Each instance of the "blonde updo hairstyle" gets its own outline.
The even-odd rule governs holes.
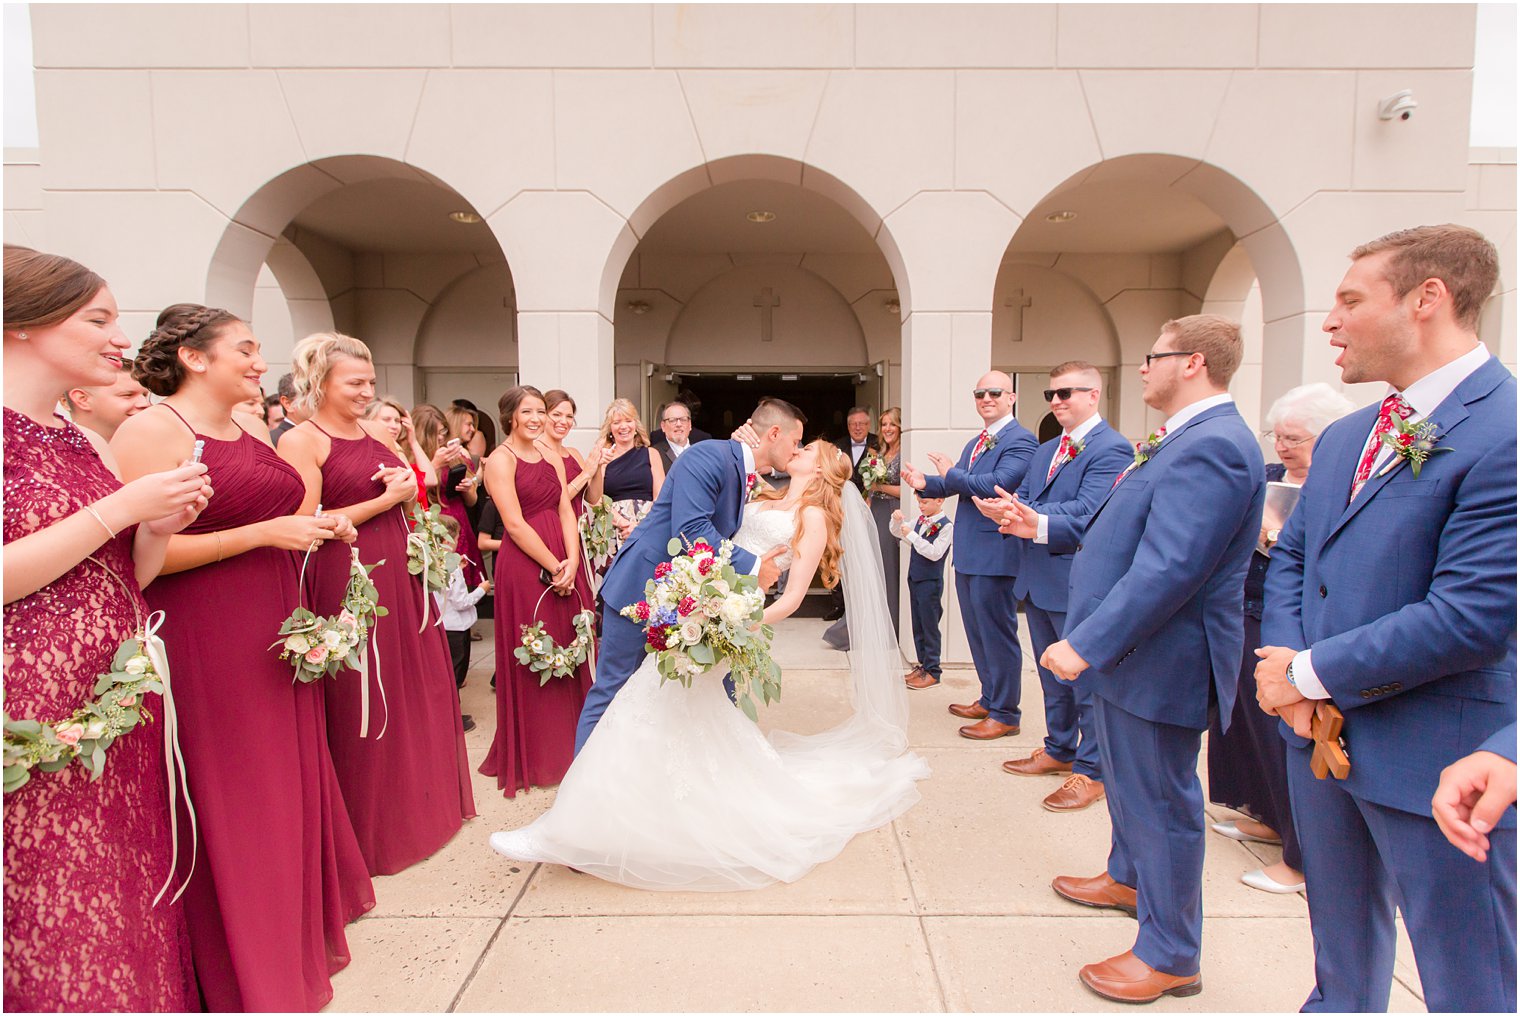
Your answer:
[[[324,397],[322,390],[332,369],[338,360],[347,357],[373,363],[372,356],[367,346],[360,340],[337,332],[319,332],[307,336],[296,344],[293,350],[291,363],[295,395],[294,401],[298,408],[309,414],[315,414],[321,407]]]
[[[650,443],[648,431],[639,416],[637,409],[631,401],[625,398],[616,398],[609,404],[595,443],[593,447],[612,446],[616,443],[611,433],[615,417],[627,417],[635,424],[636,432],[634,443],[635,447],[648,447]]]
[[[843,553],[840,538],[843,517],[842,490],[853,474],[853,466],[849,457],[831,442],[819,439],[806,446],[816,451],[817,471],[802,490],[798,500],[797,524],[792,541],[795,546],[803,536],[803,509],[810,506],[820,508],[824,514],[826,525],[826,543],[818,565],[818,575],[826,588],[835,588],[840,578],[839,563]],[[777,500],[785,496],[783,491],[772,489],[758,496],[755,500]]]

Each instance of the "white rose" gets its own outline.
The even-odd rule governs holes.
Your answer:
[[[536,655],[543,653],[543,645],[540,640],[534,639],[530,646],[531,652]]]
[[[299,634],[289,636],[284,644],[285,649],[291,652],[303,655],[311,649],[312,647],[305,635]]]
[[[106,723],[102,720],[94,720],[85,727],[82,739],[87,740],[94,740],[103,736],[106,731]]]
[[[754,609],[744,596],[730,596],[725,601],[722,608],[722,615],[725,621],[734,625],[740,624],[747,619]]]
[[[562,654],[556,654],[554,658],[554,664],[556,668],[564,668],[566,665],[566,657]]]
[[[682,623],[679,632],[681,639],[686,645],[694,645],[701,641],[703,631],[701,623],[689,618]]]
[[[731,591],[727,582],[720,578],[714,578],[710,585],[711,591],[718,596],[726,597]]]
[[[328,649],[337,649],[343,643],[343,633],[335,629],[328,629],[323,634],[323,642]]]
[[[125,672],[135,676],[139,676],[144,674],[148,671],[150,660],[145,656],[141,655],[137,655],[128,660],[124,668]]]

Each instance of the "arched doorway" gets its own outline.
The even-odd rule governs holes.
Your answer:
[[[859,404],[875,414],[901,400],[903,302],[891,258],[896,251],[875,213],[836,179],[794,161],[765,156],[746,156],[718,161],[679,178],[650,198],[631,221],[648,223],[620,266],[613,309],[615,394],[634,400],[653,429],[660,404],[679,395],[695,403],[694,425],[716,435],[726,435],[764,394],[795,401],[809,416],[808,435],[842,436],[847,410]]]
[[[331,327],[363,339],[374,353],[379,391],[408,404],[468,398],[487,412],[516,377],[515,293],[500,244],[475,208],[444,181],[412,165],[380,156],[354,155],[323,159],[294,168],[271,180],[246,200],[228,227],[212,260],[207,285],[208,301],[252,316],[271,367],[267,388],[288,368],[290,345],[312,331]],[[281,301],[289,322],[279,319]]]
[[[1281,367],[1274,374],[1265,307],[1301,305],[1302,281],[1296,256],[1263,200],[1237,178],[1196,159],[1157,154],[1120,157],[1096,164],[1066,179],[1031,210],[1008,245],[998,274],[993,303],[993,363],[1013,374],[1022,393],[1017,415],[1030,428],[1053,432],[1047,408],[1040,395],[1049,369],[1067,359],[1085,359],[1099,368],[1106,389],[1102,409],[1109,422],[1131,437],[1144,435],[1161,421],[1141,400],[1136,370],[1165,320],[1209,310],[1243,321],[1247,347],[1245,361],[1231,388],[1247,420],[1258,419],[1263,398],[1295,384],[1302,348],[1280,349]]]

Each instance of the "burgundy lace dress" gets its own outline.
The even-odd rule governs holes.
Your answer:
[[[20,1011],[126,1011],[199,1009],[183,912],[180,904],[152,903],[169,870],[171,850],[162,725],[143,724],[110,747],[103,776],[93,782],[77,763],[57,773],[34,772],[29,782],[5,798],[4,960],[5,1008]],[[129,528],[92,555],[122,581],[114,581],[88,559],[42,589],[4,607],[4,707],[10,717],[61,720],[92,696],[95,680],[146,611],[134,575]],[[4,411],[4,541],[8,543],[53,524],[121,486],[73,424],[47,428],[7,407]],[[158,720],[158,696],[149,696],[144,711]]]
[[[184,901],[198,979],[208,1008],[214,1011],[316,1011],[333,998],[329,975],[350,962],[344,925],[375,905],[370,878],[342,798],[327,742],[323,687],[293,681],[291,666],[270,648],[282,623],[297,605],[298,554],[262,546],[225,560],[157,578],[145,592],[152,608],[165,610],[163,634],[170,658],[192,798],[198,813],[201,851]],[[306,493],[300,475],[265,443],[245,433],[233,441],[198,434],[215,496],[186,533],[213,533],[295,513]]]
[[[429,626],[421,634],[423,589],[420,579],[407,572],[407,521],[399,504],[358,525],[357,547],[366,566],[383,562],[370,573],[388,615],[379,618],[370,636],[380,652],[379,683],[372,658],[368,678],[371,695],[369,738],[360,738],[360,676],[346,669],[322,683],[326,697],[328,741],[346,805],[371,875],[394,874],[429,856],[445,845],[475,812],[457,692],[445,633],[430,609]],[[378,464],[403,465],[393,451],[370,436],[347,440],[330,435],[331,449],[322,469],[322,503],[332,511],[379,497],[385,486],[372,478]],[[312,556],[307,578],[313,591],[312,609],[321,614],[336,614],[349,578],[350,547],[332,540]]]

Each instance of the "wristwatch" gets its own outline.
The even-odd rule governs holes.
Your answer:
[[[1293,670],[1293,661],[1291,661],[1286,669],[1285,676],[1289,684],[1297,689],[1297,685]]]
[[[1279,541],[1281,530],[1279,529],[1272,529],[1267,531],[1266,539],[1269,544],[1274,544]]]

